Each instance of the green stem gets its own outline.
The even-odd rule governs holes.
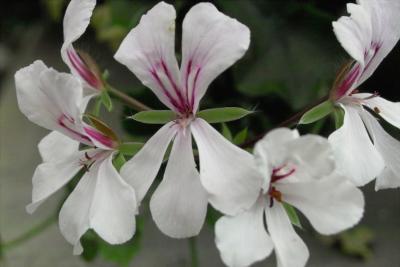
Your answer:
[[[197,246],[197,241],[196,237],[193,237],[188,240],[189,244],[190,255],[191,263],[191,267],[199,267],[199,262]]]
[[[136,99],[113,87],[107,84],[106,87],[109,92],[113,95],[121,100],[126,104],[132,108],[137,111],[143,111],[150,110],[152,109]]]
[[[307,106],[284,121],[279,124],[275,127],[273,129],[281,127],[290,127],[296,124],[300,119],[306,112],[320,104],[325,101],[330,97],[328,96],[324,96],[313,103]],[[268,131],[265,133],[261,134],[246,142],[240,145],[240,147],[245,148],[251,147],[252,146],[258,141],[262,139]]]
[[[41,233],[50,226],[56,221],[57,217],[56,215],[52,214],[52,215],[39,224],[22,234],[18,237],[12,240],[4,242],[2,245],[2,249],[4,250],[8,250],[13,248],[26,241],[36,236]]]

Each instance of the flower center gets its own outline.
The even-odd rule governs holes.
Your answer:
[[[273,207],[274,201],[275,200],[282,202],[283,196],[282,198],[282,193],[277,189],[275,185],[280,181],[290,176],[294,173],[296,169],[293,167],[289,168],[288,169],[287,164],[285,164],[281,166],[273,169],[271,179],[271,183],[267,194],[268,194],[270,201],[270,207]]]
[[[85,171],[85,172],[89,172],[90,169],[94,163],[98,160],[104,159],[107,155],[107,154],[111,152],[103,150],[95,149],[96,150],[91,150],[84,153],[84,157],[79,160],[79,164],[82,166]]]

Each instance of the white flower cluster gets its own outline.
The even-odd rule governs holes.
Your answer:
[[[95,127],[84,120],[85,109],[89,101],[100,94],[105,85],[101,77],[72,45],[87,29],[96,0],[71,0],[64,18],[64,42],[60,54],[72,73],[61,73],[48,67],[40,60],[14,74],[19,107],[29,120],[52,131],[38,144],[43,161],[34,172],[32,202],[26,209],[31,212],[79,173],[84,173],[61,209],[58,222],[61,232],[74,247],[74,254],[82,253],[80,238],[89,229],[93,229],[101,238],[112,244],[119,244],[131,239],[135,232],[135,217],[139,212],[139,207],[156,177],[168,148],[172,144],[163,178],[150,199],[151,215],[162,233],[174,238],[185,238],[198,235],[204,224],[208,203],[225,215],[215,224],[216,245],[225,264],[234,267],[248,266],[267,257],[275,250],[278,267],[304,267],[309,257],[308,248],[293,229],[288,210],[295,208],[301,211],[319,233],[330,235],[346,230],[359,222],[364,212],[364,197],[358,186],[362,186],[377,177],[376,189],[400,187],[400,143],[383,130],[378,121],[381,118],[400,129],[400,104],[387,101],[376,94],[358,93],[357,87],[369,77],[400,39],[400,2],[396,0],[359,0],[357,4],[348,4],[349,17],[343,17],[333,23],[334,31],[341,44],[354,60],[335,85],[329,100],[345,111],[343,125],[326,139],[316,135],[300,136],[297,130],[278,128],[265,135],[255,146],[253,155],[229,142],[205,120],[197,116],[200,102],[211,82],[244,55],[250,45],[250,30],[244,25],[220,12],[211,3],[201,3],[192,7],[183,20],[182,39],[182,59],[179,67],[175,54],[175,26],[176,12],[173,6],[161,2],[143,15],[139,23],[125,38],[115,55],[115,59],[129,68],[144,85],[151,89],[161,102],[176,114],[176,119],[165,124],[118,172],[112,163],[121,143],[107,126]],[[192,135],[198,150],[200,169],[197,168],[192,145]]]

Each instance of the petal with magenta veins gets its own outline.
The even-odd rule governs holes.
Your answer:
[[[175,55],[175,24],[176,12],[174,6],[161,2],[146,13],[142,17],[138,25],[133,29],[129,33],[123,41],[115,55],[115,59],[129,68],[145,86],[149,87],[164,104],[172,110],[176,112],[180,112],[184,110],[184,100],[181,89],[179,67]]]
[[[262,179],[256,168],[253,157],[250,153],[234,145],[224,138],[223,136],[204,120],[197,118],[191,124],[191,129],[199,151],[200,163],[200,176],[202,184],[209,194],[209,201],[215,208],[228,215],[235,215],[251,207],[255,202],[260,192],[262,184]]]
[[[249,47],[250,39],[250,32],[248,28],[236,20],[225,15],[217,10],[215,6],[210,3],[199,3],[191,8],[185,17],[183,22],[182,43],[182,60],[181,73],[183,86],[185,89],[185,95],[194,113],[197,111],[199,103],[211,82],[219,75],[243,56]]]
[[[207,194],[200,181],[200,177],[195,164],[192,147],[192,137],[189,128],[185,128],[178,131],[173,144],[163,179],[152,196],[150,203],[150,208],[154,221],[162,232],[171,237],[176,238],[185,238],[195,236],[199,233],[203,225],[206,216],[208,200],[207,199]]]

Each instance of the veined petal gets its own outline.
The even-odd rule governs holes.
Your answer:
[[[120,244],[130,240],[135,232],[135,216],[137,209],[137,204],[134,189],[123,180],[112,164],[113,155],[111,154],[103,161],[102,161],[98,169],[96,186],[90,210],[90,227],[95,230],[100,237],[111,244]]]
[[[281,203],[276,201],[272,207],[266,207],[265,212],[266,220],[269,233],[273,242],[277,259],[278,267],[304,267],[309,257],[309,252],[305,244],[297,234],[294,229],[284,208]]]
[[[329,140],[333,148],[338,168],[345,176],[350,178],[357,186],[365,185],[379,175],[382,171],[384,167],[383,159],[374,146],[358,113],[358,108],[348,105],[342,105],[342,107],[345,111],[343,126],[334,132],[329,136]]]
[[[381,174],[377,178],[375,188],[377,190],[381,189],[394,188],[400,187],[400,142],[388,134],[382,127],[374,117],[367,112],[363,112],[362,117],[374,142],[375,147],[384,159],[385,167]]]
[[[80,78],[84,83],[84,95],[90,98],[98,94],[98,90],[101,85],[100,79],[90,69],[80,57],[73,47],[73,42],[77,40],[86,30],[90,22],[91,17],[96,4],[96,0],[71,0],[66,10],[63,23],[64,31],[64,42],[61,49],[61,55],[64,61],[68,66],[73,74]]]
[[[400,24],[398,17],[400,14],[400,2],[393,0],[384,0],[380,1],[368,0],[361,0],[356,4],[348,4],[348,10],[352,17],[342,17],[337,21],[333,23],[334,31],[339,41],[348,53],[361,65],[362,71],[359,78],[352,88],[354,88],[358,86],[371,76],[382,61],[389,53],[397,43],[400,37]]]
[[[157,174],[161,165],[165,153],[167,148],[177,131],[177,129],[173,121],[163,126],[155,135],[151,137],[139,152],[131,159],[125,163],[120,172],[122,177],[135,189],[138,203],[140,203],[149,189]]]
[[[384,119],[389,123],[396,127],[400,129],[400,102],[392,102],[385,99],[381,97],[375,96],[371,94],[364,93],[362,94],[354,94],[353,96],[361,99],[362,103],[368,107]]]
[[[181,74],[186,95],[194,112],[198,109],[199,102],[205,93],[210,83],[219,75],[244,55],[249,46],[250,40],[250,32],[248,28],[236,20],[229,17],[220,12],[210,3],[199,3],[190,9],[183,22],[182,45],[182,59]]]
[[[359,222],[362,217],[364,208],[364,198],[362,192],[345,177],[336,173],[318,180],[297,183],[293,184],[281,183],[276,184],[277,189],[282,193],[282,200],[292,205],[301,211],[309,220],[313,226],[319,233],[328,235],[337,233],[353,226]]]
[[[274,167],[283,165],[286,159],[287,155],[287,149],[286,144],[289,142],[298,138],[299,134],[297,130],[291,130],[287,128],[279,128],[274,130],[273,130],[263,137],[255,146],[254,151],[254,155],[257,168],[262,176],[264,180],[263,189],[268,191],[271,175]]]
[[[197,235],[200,231],[203,225],[205,219],[207,208],[207,194],[200,181],[200,177],[196,167],[193,155],[190,128],[178,130],[165,172],[163,180],[157,188],[152,197],[150,203],[150,207],[153,218],[160,230],[167,235],[174,238],[185,238]]]
[[[183,108],[183,97],[181,92],[180,75],[178,65],[175,56],[175,24],[176,12],[174,6],[161,2],[143,15],[139,23],[127,36],[123,41],[115,55],[115,59],[129,68],[145,86],[149,87],[166,106],[175,111],[179,112]]]
[[[215,241],[220,253],[222,259],[225,264],[230,267],[245,267],[264,259],[272,252],[273,246],[272,240],[267,233],[264,224],[264,214],[265,202],[261,197],[251,209],[233,217],[225,216],[218,220],[215,226]]]
[[[252,206],[255,202],[260,193],[262,182],[261,178],[255,167],[253,156],[244,150],[237,147],[228,141],[206,122],[201,119],[196,119],[191,124],[191,128],[199,151],[200,163],[200,177],[203,185],[209,194],[209,202],[217,209],[228,215],[235,215]]]
[[[49,197],[70,181],[78,172],[82,167],[79,162],[79,159],[84,156],[84,152],[75,152],[67,157],[58,161],[53,161],[45,162],[39,165],[36,169],[33,176],[32,182],[33,186],[32,195],[32,202],[26,207],[27,213],[33,213],[37,208],[40,205]]]
[[[94,163],[90,169],[90,171],[85,173],[73,191],[64,203],[59,214],[59,227],[62,234],[68,242],[74,246],[73,254],[77,255],[82,253],[83,249],[80,242],[80,239],[85,232],[90,228],[90,210],[97,181],[98,169],[98,164]]]
[[[79,150],[79,142],[76,141],[67,136],[56,131],[53,131],[47,135],[39,142],[38,146],[41,157],[44,162],[56,162],[64,159],[75,153]]]

